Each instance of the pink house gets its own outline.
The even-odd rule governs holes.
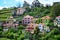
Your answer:
[[[22,21],[22,24],[27,25],[32,22],[33,18],[32,16],[27,15],[25,16],[24,17]]]

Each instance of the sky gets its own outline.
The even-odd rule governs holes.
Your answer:
[[[27,1],[30,5],[34,0],[0,0],[0,9],[4,8],[4,7],[8,8],[9,7],[17,6],[19,2],[21,5],[25,2],[23,1]],[[39,0],[40,2],[41,3],[45,5],[48,4],[52,5],[54,1],[55,2],[60,2],[60,0]]]

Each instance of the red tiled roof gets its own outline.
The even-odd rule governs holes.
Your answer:
[[[60,16],[55,17],[58,18],[60,18]]]
[[[50,19],[50,16],[44,16],[46,17],[42,17],[41,19]]]
[[[27,15],[23,18],[34,18],[31,16]]]

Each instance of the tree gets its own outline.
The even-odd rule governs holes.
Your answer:
[[[30,7],[29,3],[28,3],[25,1],[24,0],[23,8],[25,8],[27,13],[28,11],[29,13],[30,9],[29,5]]]
[[[42,36],[38,33],[40,33],[40,31],[38,27],[36,27],[36,30],[34,32],[34,38],[33,36],[34,40],[40,40],[38,39]]]
[[[49,39],[57,40],[55,38],[57,37],[53,37],[56,35],[59,35],[60,34],[58,29],[56,28],[54,28],[51,32],[47,33],[48,34],[44,37],[41,38],[44,40],[51,40]],[[58,39],[59,37],[59,36],[56,38]]]
[[[41,19],[39,18],[36,22],[37,24],[41,23]]]
[[[29,7],[29,5],[25,0],[23,6],[25,8]]]
[[[2,27],[0,27],[0,31],[3,31]]]
[[[23,33],[16,39],[19,40],[24,40],[25,35]]]
[[[31,5],[32,8],[37,7],[43,7],[43,4],[40,3],[39,0],[34,0],[32,3],[32,7]]]
[[[60,15],[60,4],[57,4],[53,6],[51,11],[51,15],[53,18]]]
[[[0,27],[0,37],[2,37],[2,31],[3,31],[2,27]]]
[[[26,28],[22,25],[21,24],[18,28],[18,30],[22,30]]]

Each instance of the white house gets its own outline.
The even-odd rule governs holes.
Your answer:
[[[60,27],[60,16],[57,16],[55,20],[54,21],[54,25]]]
[[[44,25],[42,24],[38,24],[38,26],[41,32],[44,30]]]
[[[45,32],[43,31],[47,32],[50,32],[50,28],[41,23],[39,24],[38,25],[38,26],[40,30],[40,32]]]

